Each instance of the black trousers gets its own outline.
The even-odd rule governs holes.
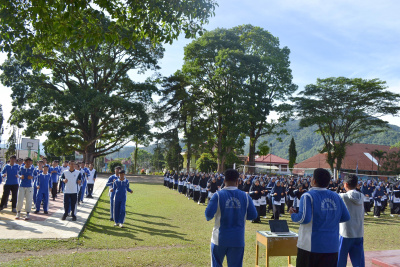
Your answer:
[[[183,185],[182,194],[186,195],[187,189],[187,188],[188,187],[184,186]]]
[[[255,206],[257,213],[257,218],[252,221],[253,222],[260,222],[261,221],[260,218],[260,206],[258,205],[259,206]]]
[[[52,190],[52,198],[55,199],[57,195],[57,187],[58,183],[54,183],[53,181]]]
[[[296,263],[296,267],[336,267],[337,265],[338,257],[338,253],[317,253],[311,252],[298,248],[297,255]]]
[[[94,186],[94,184],[87,184],[88,194],[89,197],[92,197],[93,190]]]
[[[78,197],[76,193],[64,193],[64,216],[67,216],[68,214],[69,209],[71,206],[71,213],[72,217],[75,217],[76,215],[76,209],[77,199]]]
[[[202,192],[201,191],[200,196],[199,202],[201,203],[205,203],[205,201],[207,197],[208,193],[206,192]]]
[[[281,203],[280,213],[283,214],[285,214],[285,203]]]
[[[12,208],[14,209],[16,208],[19,185],[18,184],[12,185],[7,185],[5,184],[3,188],[3,193],[0,206],[3,207],[4,207],[7,205],[10,192],[12,193]]]
[[[274,220],[279,220],[280,214],[281,205],[273,205],[273,214]]]
[[[288,212],[290,208],[291,207],[293,206],[293,202],[295,201],[289,199],[287,203],[287,207],[288,205],[287,210]]]
[[[265,205],[263,204],[261,205],[260,206],[260,216],[266,216],[266,203]]]
[[[193,198],[194,202],[198,202],[200,197],[200,191],[193,191]]]
[[[370,202],[368,201],[369,202],[364,202],[364,209],[365,213],[370,212],[370,208],[371,210],[370,206]]]
[[[400,203],[393,203],[393,207],[391,209],[391,214],[400,214]]]
[[[374,209],[374,216],[378,216],[379,218],[381,210],[381,206],[376,206],[375,204]]]

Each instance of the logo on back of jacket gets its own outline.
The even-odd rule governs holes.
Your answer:
[[[325,198],[321,203],[321,210],[324,211],[332,211],[337,210],[337,208],[336,204],[333,200],[329,198]]]
[[[239,200],[237,198],[231,197],[226,201],[225,208],[230,208],[239,209],[241,208],[241,204]]]

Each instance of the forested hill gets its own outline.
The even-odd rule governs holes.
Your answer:
[[[262,138],[260,141],[266,140],[270,143],[272,143],[272,149],[271,153],[283,158],[288,159],[288,150],[291,138],[294,137],[296,145],[297,155],[296,162],[300,162],[317,154],[323,147],[323,140],[321,136],[315,133],[316,126],[299,129],[299,120],[294,120],[287,123],[285,127],[290,135],[281,135],[282,142],[277,141],[277,136],[270,136]],[[384,132],[378,134],[368,135],[356,141],[358,143],[386,145],[390,146],[400,141],[400,127],[394,125],[390,125],[390,129]],[[245,149],[245,154],[249,153],[247,143]]]
[[[282,142],[277,141],[277,136],[270,136],[261,138],[260,142],[266,140],[270,143],[272,143],[272,149],[271,153],[283,158],[288,159],[288,150],[291,138],[294,137],[298,156],[295,162],[300,162],[315,155],[319,151],[323,148],[323,140],[321,136],[315,133],[316,127],[310,127],[299,129],[299,120],[294,120],[287,123],[285,127],[290,135],[281,135]],[[358,141],[358,143],[389,145],[393,145],[400,141],[400,127],[394,125],[390,125],[390,129],[384,132],[377,134],[366,136]],[[134,150],[134,146],[127,146],[122,148],[119,153],[117,152],[107,156],[107,158],[128,158]],[[151,153],[152,153],[156,145],[151,145],[148,147],[139,147]],[[244,150],[246,156],[248,153],[248,140],[247,138]],[[181,143],[182,148],[185,143]]]

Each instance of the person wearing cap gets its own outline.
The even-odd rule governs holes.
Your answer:
[[[296,263],[296,267],[312,267],[317,266],[332,267],[336,267],[338,261],[339,241],[339,223],[348,221],[350,217],[349,211],[343,201],[338,194],[327,189],[331,178],[330,174],[326,169],[318,168],[314,170],[313,176],[311,179],[311,189],[302,195],[300,201],[300,206],[297,214],[292,207],[289,211],[292,221],[300,224],[298,235],[297,249],[298,248]]]
[[[215,224],[212,232],[211,245],[211,267],[222,267],[225,256],[227,259],[227,265],[239,267],[243,266],[243,259],[245,243],[245,221],[257,218],[257,212],[252,200],[249,195],[237,188],[239,173],[233,169],[228,169],[225,173],[225,187],[221,190],[216,192],[211,199],[205,211],[206,220],[208,221],[215,217]]]
[[[118,226],[118,224],[122,229],[125,218],[126,212],[126,200],[127,196],[126,192],[128,192],[132,194],[133,192],[129,187],[129,182],[125,177],[125,170],[121,170],[119,173],[119,178],[113,183],[113,187],[110,191],[115,192],[114,201],[114,219],[115,223],[114,226]]]

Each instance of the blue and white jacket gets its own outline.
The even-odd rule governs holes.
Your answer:
[[[339,249],[339,223],[349,221],[350,217],[348,210],[343,201],[337,193],[324,188],[313,187],[301,196],[300,203],[299,212],[291,215],[292,221],[300,223],[299,234],[297,246],[299,248],[310,252],[321,253],[336,253]]]
[[[225,187],[220,191],[216,192],[211,199],[205,211],[205,216],[208,222],[215,216],[215,223],[212,234],[211,242],[217,246],[234,247],[245,247],[245,220],[252,220],[257,218],[257,212],[252,200],[249,195],[235,187],[228,186],[230,187]]]

